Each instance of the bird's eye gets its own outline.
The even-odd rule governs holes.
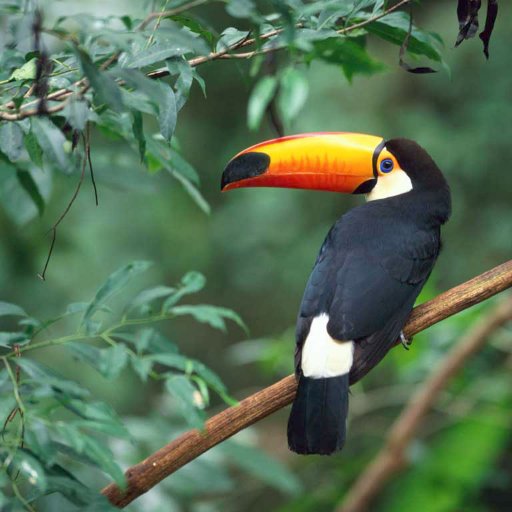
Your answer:
[[[394,164],[393,160],[389,159],[383,159],[380,164],[380,168],[381,172],[386,173],[388,173],[393,170]]]

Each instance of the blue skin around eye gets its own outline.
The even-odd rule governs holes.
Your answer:
[[[386,173],[390,172],[393,168],[393,161],[390,159],[385,159],[381,161],[380,168],[381,172]]]

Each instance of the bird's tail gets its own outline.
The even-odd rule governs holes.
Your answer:
[[[343,448],[346,437],[346,422],[348,411],[349,373],[339,376],[324,378],[312,378],[301,375],[299,380],[297,392],[292,408],[288,424],[288,442],[291,450],[300,454],[317,454],[328,455]]]

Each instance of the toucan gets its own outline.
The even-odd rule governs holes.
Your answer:
[[[331,228],[321,248],[304,293],[297,320],[295,362],[298,385],[288,424],[288,443],[291,450],[300,454],[331,454],[343,448],[346,439],[349,387],[369,372],[400,339],[408,346],[402,331],[417,297],[429,276],[441,249],[440,228],[449,218],[451,211],[450,189],[440,169],[424,149],[414,141],[403,138],[384,139],[373,135],[341,132],[323,132],[288,136],[260,143],[241,152],[229,161],[222,175],[221,187],[223,191],[243,187],[289,187],[366,195],[366,202],[348,211]]]

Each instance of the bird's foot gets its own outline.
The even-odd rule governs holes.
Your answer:
[[[403,347],[407,350],[409,350],[412,343],[412,339],[410,340],[406,338],[402,330],[400,333],[400,340]]]

